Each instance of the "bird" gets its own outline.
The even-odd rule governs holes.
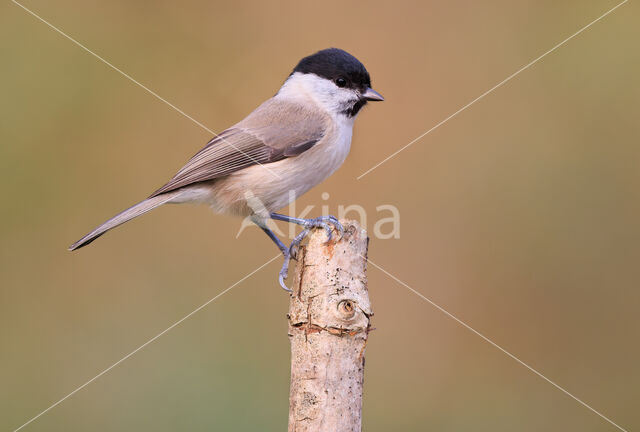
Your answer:
[[[165,184],[144,200],[121,212],[97,227],[70,246],[68,250],[76,250],[87,245],[108,231],[159,206],[170,203],[184,203],[207,204],[217,213],[248,217],[267,234],[283,254],[284,262],[278,276],[280,286],[287,291],[291,291],[286,285],[289,262],[310,230],[321,227],[327,231],[327,241],[331,240],[333,229],[341,235],[344,230],[337,218],[327,215],[309,219],[298,218],[276,212],[333,174],[343,163],[350,151],[354,121],[367,102],[384,101],[382,95],[372,89],[370,75],[362,63],[355,57],[342,49],[327,48],[305,57],[298,62],[275,95],[261,104],[244,119],[214,137],[198,152]],[[302,225],[303,231],[292,240],[291,246],[286,246],[266,224],[269,219]]]

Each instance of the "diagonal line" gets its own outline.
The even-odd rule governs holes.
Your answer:
[[[236,286],[250,277],[282,255],[278,254],[224,290],[164,330],[104,370],[62,398],[29,420],[13,431],[16,432],[20,430],[72,396],[129,358],[183,322],[229,291]]]
[[[193,122],[200,127],[229,145],[253,162],[264,168],[277,178],[282,179],[279,175],[252,157],[229,142],[223,137],[217,134],[200,122],[179,108],[120,69],[73,38],[26,7],[15,0],[10,0],[15,4],[78,46],[108,66],[158,99],[166,104],[185,117]]]
[[[515,72],[510,75],[502,81],[491,88],[447,117],[419,136],[387,157],[383,160],[366,171],[356,178],[358,180],[388,161],[439,127],[489,94],[506,83],[519,74],[532,66],[540,60],[560,47],[614,11],[621,6],[630,0],[625,0],[620,3],[567,38],[550,49]]]
[[[629,432],[604,415],[568,391],[545,376],[529,365],[494,342],[472,327],[443,308],[384,269],[378,265],[372,262],[370,258],[363,257],[376,268],[381,271],[389,277],[405,287],[415,294],[452,319],[493,346],[547,382],[573,399],[615,427],[624,432]]]

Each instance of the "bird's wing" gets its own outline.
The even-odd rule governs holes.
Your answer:
[[[269,169],[268,164],[289,157],[294,157],[309,149],[323,137],[328,126],[328,119],[323,113],[311,107],[275,99],[270,99],[259,107],[241,122],[223,132],[209,142],[205,147],[192,157],[182,169],[166,184],[151,195],[151,197],[195,183],[215,179],[256,164],[266,165],[264,169]]]

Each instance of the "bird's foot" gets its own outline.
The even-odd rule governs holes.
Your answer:
[[[297,260],[299,248],[302,242],[313,228],[320,228],[324,229],[327,235],[326,243],[331,242],[334,228],[339,234],[341,239],[344,233],[344,228],[335,216],[321,216],[313,219],[299,219],[295,222],[304,227],[303,230],[294,238],[291,244],[287,249],[282,251],[284,256],[284,262],[279,274],[279,281],[282,288],[289,293],[293,291],[285,285],[284,281],[288,278],[289,261],[292,258]]]
[[[301,224],[304,228],[302,232],[296,236],[289,247],[289,251],[292,258],[297,259],[298,251],[301,243],[313,228],[320,228],[324,229],[327,235],[327,239],[325,243],[329,243],[333,237],[333,228],[339,233],[339,238],[342,238],[344,231],[342,224],[333,216],[322,216],[314,219],[307,219]]]
[[[341,239],[344,233],[344,228],[337,218],[333,216],[329,215],[327,216],[321,216],[316,218],[304,220],[303,227],[308,231],[314,228],[323,228],[327,234],[327,243],[332,240],[333,231],[334,227],[339,234]]]
[[[334,228],[338,231],[341,238],[345,232],[343,227],[336,217],[328,215],[310,219],[299,218],[275,213],[270,214],[271,219],[293,223],[303,226],[303,228],[310,230],[317,227],[325,229],[328,238],[327,242],[332,239],[332,232]]]

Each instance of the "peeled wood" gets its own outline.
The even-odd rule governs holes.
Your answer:
[[[345,229],[345,233],[341,240],[327,243],[324,230],[317,229],[310,235],[308,244],[299,250],[288,317],[292,357],[289,420],[289,432],[311,431],[352,432],[361,431],[361,421],[365,347],[370,329],[371,306],[369,301],[366,276],[366,261],[368,242],[367,233],[354,221],[341,221]]]

